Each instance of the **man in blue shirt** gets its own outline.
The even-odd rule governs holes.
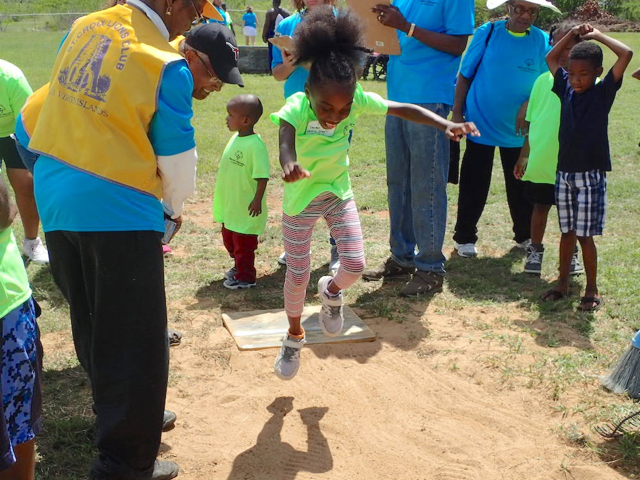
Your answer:
[[[413,274],[412,280],[399,292],[403,296],[415,296],[442,290],[445,258],[442,251],[446,226],[447,204],[446,188],[449,163],[449,141],[443,133],[437,129],[389,116],[386,121],[387,182],[391,233],[390,238],[391,255],[381,267],[364,272],[363,279],[369,280]],[[418,104],[446,118],[453,104],[455,79],[468,38],[474,29],[474,0],[468,0],[396,0],[393,5],[379,5],[374,9],[381,24],[397,29],[402,54],[389,57],[387,80],[389,100]]]

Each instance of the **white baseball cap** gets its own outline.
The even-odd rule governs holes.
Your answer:
[[[545,0],[523,0],[530,3],[537,4],[550,9],[558,13],[562,13],[558,8],[549,1]],[[487,8],[492,9],[496,8],[504,4],[509,0],[487,0]]]

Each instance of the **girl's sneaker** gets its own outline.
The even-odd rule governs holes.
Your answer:
[[[330,276],[323,276],[318,283],[318,293],[322,303],[322,307],[319,314],[319,322],[324,334],[330,337],[334,337],[339,336],[344,326],[343,305],[343,297],[342,292],[335,296],[327,294],[327,287],[333,278]]]
[[[231,280],[235,279],[235,276],[237,272],[237,268],[234,266],[226,272],[225,272],[224,276],[225,280]]]
[[[253,288],[257,286],[255,282],[251,283],[238,280],[234,277],[224,281],[223,286],[231,290],[244,289]]]
[[[580,261],[579,256],[579,251],[577,247],[575,248],[570,267],[570,272],[569,270],[570,275],[579,275],[583,273],[584,272],[584,268]]]
[[[287,331],[283,339],[283,343],[274,363],[274,371],[277,377],[283,380],[290,380],[296,375],[300,366],[300,360],[301,350],[306,342],[306,335],[299,339],[292,338]]]

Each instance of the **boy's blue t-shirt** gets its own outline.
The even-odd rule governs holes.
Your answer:
[[[390,56],[387,69],[387,84],[389,100],[408,103],[442,103],[453,106],[455,83],[461,58],[432,48],[398,30],[397,32],[402,52],[400,56]],[[474,0],[394,0],[393,5],[398,8],[408,22],[417,24],[416,26],[430,31],[452,35],[472,35],[474,30]]]
[[[494,25],[494,29],[487,46],[486,42],[492,23],[487,23],[478,28],[463,59],[460,73],[465,77],[473,80],[466,99],[466,120],[475,123],[482,136],[473,138],[474,142],[485,145],[505,147],[523,147],[524,137],[516,135],[515,128],[516,116],[522,104],[527,101],[533,86],[538,77],[548,70],[545,57],[550,48],[548,34],[533,26],[525,35],[519,36],[508,31],[506,27],[506,21],[496,21]]]
[[[78,169],[42,154],[34,166],[34,191],[44,232],[59,230],[70,231],[153,231],[164,232],[164,217],[162,203],[155,197],[97,176],[89,172]],[[179,61],[167,66],[160,85],[157,109],[150,125],[149,137],[157,156],[170,156],[195,148],[194,131],[191,125],[193,78],[185,61]],[[19,118],[16,132],[18,139],[23,146],[28,147],[29,139]]]
[[[305,68],[298,66],[285,81],[284,88],[284,95],[285,99],[294,94],[299,92],[303,92],[305,87],[309,72]],[[304,19],[303,13],[297,12],[296,13],[282,20],[279,24],[276,30],[276,34],[293,37],[295,29]],[[276,66],[283,63],[282,51],[274,45],[272,52],[272,69]]]
[[[622,84],[622,79],[616,82],[611,69],[603,80],[582,93],[576,93],[571,86],[567,71],[559,67],[554,76],[553,92],[560,98],[561,106],[561,113],[559,135],[559,145],[558,170],[564,172],[585,172],[593,170],[611,171],[611,162],[608,137],[608,117],[616,95]]]
[[[250,27],[256,28],[257,24],[257,19],[255,13],[251,12],[247,12],[242,16],[242,20],[245,22],[245,26]]]

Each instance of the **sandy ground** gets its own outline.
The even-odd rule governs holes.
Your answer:
[[[237,479],[291,480],[296,479],[453,479],[611,479],[626,478],[588,452],[566,444],[553,430],[560,418],[539,390],[503,388],[495,372],[478,360],[494,353],[505,353],[502,346],[482,340],[481,332],[466,328],[464,320],[427,311],[423,316],[409,312],[403,323],[374,318],[364,319],[378,335],[377,342],[334,346],[324,345],[304,348],[302,369],[294,380],[284,383],[271,372],[276,349],[240,353],[225,328],[211,328],[211,318],[201,312],[178,325],[184,334],[183,344],[171,350],[172,369],[167,407],[178,413],[177,426],[163,435],[162,457],[180,462],[182,480]],[[488,313],[464,311],[471,318],[479,318]]]

